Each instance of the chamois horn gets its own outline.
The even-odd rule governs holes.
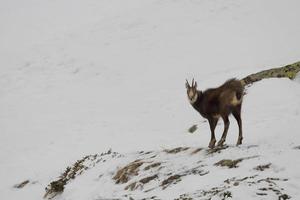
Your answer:
[[[190,87],[190,85],[187,79],[186,80],[186,86],[189,87]]]

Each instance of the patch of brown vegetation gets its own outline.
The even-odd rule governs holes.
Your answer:
[[[136,189],[137,182],[134,182],[128,185],[123,189],[128,190],[132,191]]]
[[[76,174],[81,174],[80,170],[85,169],[86,169],[82,162],[86,161],[89,157],[93,157],[94,155],[92,156],[86,156],[80,160],[77,160],[72,167],[67,167],[65,171],[61,175],[58,180],[54,181],[51,182],[46,188],[46,193],[44,196],[44,198],[48,197],[51,194],[53,194],[53,197],[50,197],[50,199],[57,195],[58,194],[63,192],[65,186],[70,179],[74,179],[76,176]]]
[[[208,174],[209,172],[210,171],[206,171],[200,168],[201,167],[202,167],[204,166],[200,166],[198,167],[197,167],[187,170],[182,174],[181,173],[182,178],[183,176],[194,175],[204,176]]]
[[[277,184],[273,181],[288,181],[288,179],[273,178],[268,177],[268,178],[258,180],[257,182],[259,183],[262,182],[266,182],[274,185]]]
[[[144,162],[140,160],[135,160],[124,167],[118,170],[114,177],[113,178],[116,182],[118,184],[127,183],[130,179],[130,177],[138,175],[138,172],[139,168]]]
[[[203,190],[201,191],[199,196],[202,197],[210,197],[207,199],[210,199],[215,196],[219,196],[222,200],[226,199],[221,197],[223,197],[227,194],[226,189],[229,187],[224,186],[222,187],[214,187],[209,190]],[[231,192],[230,195],[232,198]]]
[[[234,160],[228,159],[224,159],[214,164],[215,166],[219,166],[231,168],[236,168],[238,167],[237,164],[244,160],[249,159],[256,158],[260,156],[249,156],[251,157],[246,157]]]
[[[238,159],[234,160],[228,159],[224,159],[214,164],[215,166],[219,166],[231,168],[235,168],[239,167],[236,165],[241,162],[243,159]]]
[[[246,177],[238,179],[235,177],[234,177],[230,179],[226,179],[224,182],[224,183],[229,184],[231,184],[233,181],[233,185],[236,186],[240,185],[238,184],[247,180],[252,180],[258,176],[259,175],[254,175],[252,176]],[[250,183],[249,181],[248,183]]]
[[[258,166],[253,169],[259,171],[264,171],[265,169],[269,169],[271,165],[271,163],[264,165],[258,165]]]
[[[145,151],[147,152],[143,151],[140,151],[139,154],[144,155],[146,155],[152,153],[154,151]]]
[[[49,184],[51,185],[47,187],[51,188],[51,192],[60,193],[64,191],[64,188],[67,182],[67,180],[65,179],[59,179],[61,180],[54,181]],[[50,191],[49,189],[48,191]],[[46,194],[48,194],[47,192]]]
[[[222,146],[216,146],[216,147],[212,149],[208,149],[207,151],[207,155],[217,153],[221,153],[221,151],[226,149],[230,146],[224,145]]]
[[[161,165],[161,163],[160,162],[156,162],[156,163],[151,164],[145,167],[144,170],[149,170],[149,169],[157,167]]]
[[[159,175],[155,175],[147,177],[146,177],[138,181],[139,182],[134,182],[128,185],[123,189],[127,190],[131,190],[131,191],[135,190],[140,187],[141,188],[143,188],[143,184],[144,185],[153,180],[159,177],[157,176]]]
[[[193,155],[201,151],[202,150],[204,149],[202,148],[198,148],[192,152],[191,155]]]
[[[183,194],[181,195],[177,198],[173,199],[176,200],[193,200],[193,198],[188,196],[188,194]]]
[[[173,175],[164,180],[161,184],[161,188],[162,186],[164,190],[166,188],[170,185],[173,184],[175,184],[181,181],[181,175],[177,174],[175,175]]]
[[[185,151],[189,149],[189,147],[178,147],[173,149],[167,150],[167,149],[163,151],[170,154],[175,154],[180,152]]]
[[[26,180],[22,182],[13,186],[15,188],[20,189],[27,185],[30,181],[28,180]]]
[[[151,176],[144,178],[139,181],[140,182],[143,184],[145,184],[159,177],[157,176],[159,175],[155,175]]]
[[[44,196],[44,198],[51,199],[55,197],[57,195],[63,192],[66,184],[73,179],[80,175],[85,171],[89,169],[89,167],[94,167],[97,163],[102,162],[106,162],[106,159],[103,159],[102,155],[103,156],[109,155],[113,158],[121,155],[116,152],[112,152],[111,150],[107,150],[109,151],[99,154],[89,155],[84,157],[81,159],[76,161],[71,167],[67,167],[65,171],[59,176],[58,180],[54,181],[53,181],[45,188],[46,192]],[[85,161],[90,161],[88,165]]]

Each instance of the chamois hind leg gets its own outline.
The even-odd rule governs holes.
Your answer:
[[[214,148],[216,140],[215,137],[215,128],[217,124],[218,120],[218,118],[210,118],[208,119],[209,123],[211,132],[211,139],[209,144],[209,148]]]
[[[237,120],[239,128],[239,134],[237,144],[238,145],[242,144],[243,137],[242,130],[242,126],[241,111],[241,104],[239,105],[234,109],[232,113],[236,120]]]
[[[220,146],[222,146],[224,143],[226,139],[228,130],[229,128],[230,123],[228,117],[229,116],[222,116],[222,118],[224,122],[224,130],[221,138],[217,145]]]

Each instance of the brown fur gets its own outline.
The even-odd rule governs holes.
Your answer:
[[[233,114],[238,123],[239,127],[239,135],[237,145],[242,144],[242,129],[241,110],[244,92],[244,87],[239,80],[235,79],[230,79],[218,88],[209,89],[203,92],[197,90],[197,84],[193,79],[191,87],[187,80],[186,85],[188,98],[191,104],[204,118],[208,119],[210,125],[211,133],[211,140],[209,144],[210,149],[214,147],[216,142],[214,130],[220,117],[224,120],[224,131],[221,139],[218,143],[218,146],[221,146],[225,142],[230,122],[229,123],[228,115]]]

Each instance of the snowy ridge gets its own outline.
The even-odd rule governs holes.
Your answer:
[[[128,199],[198,199],[202,200],[209,199],[285,199],[296,198],[299,194],[299,186],[296,185],[299,179],[286,172],[286,161],[283,155],[276,155],[279,149],[268,148],[268,151],[261,152],[264,148],[257,145],[245,146],[240,147],[230,146],[218,147],[214,149],[181,147],[167,150],[159,151],[138,152],[120,156],[110,151],[101,155],[94,155],[89,158],[85,157],[83,162],[85,172],[77,173],[75,177],[65,186],[65,190],[57,195],[55,192],[48,192],[46,196],[50,200],[55,196],[56,199]],[[293,156],[299,154],[299,147],[281,149],[284,153]],[[111,154],[113,159],[107,159]]]

